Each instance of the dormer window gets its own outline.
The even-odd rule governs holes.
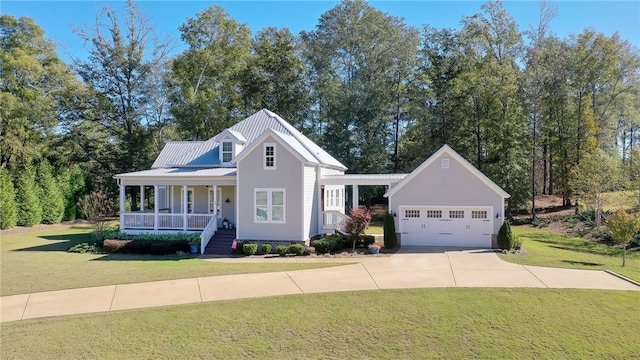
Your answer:
[[[233,143],[230,141],[225,141],[223,142],[222,143],[222,162],[224,163],[228,163],[232,161],[233,157]]]
[[[275,169],[276,167],[275,157],[276,155],[276,145],[272,143],[266,143],[268,144],[264,144],[264,169],[267,170]]]

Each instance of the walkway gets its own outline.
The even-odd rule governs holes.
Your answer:
[[[344,266],[283,272],[219,276],[64,290],[0,297],[0,318],[2,322],[52,316],[89,313],[223,300],[293,294],[381,289],[444,287],[497,287],[578,288],[640,291],[640,287],[603,271],[580,270],[525,266],[504,262],[492,252],[479,250],[471,251],[444,251],[420,253],[405,250],[389,257],[330,259],[291,258],[282,261],[325,261],[334,262],[345,261],[358,263]],[[255,261],[280,261],[279,259],[208,259],[206,261],[236,262]]]

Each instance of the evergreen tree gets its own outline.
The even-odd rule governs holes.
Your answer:
[[[65,207],[63,194],[56,180],[53,175],[53,170],[50,164],[46,161],[41,162],[38,168],[38,181],[42,191],[41,203],[42,211],[42,223],[49,224],[59,223],[63,219]]]
[[[17,208],[15,198],[15,190],[11,176],[7,170],[5,169],[0,170],[0,229],[7,229],[17,225]]]
[[[397,238],[394,221],[393,215],[390,213],[386,213],[384,219],[384,247],[387,249],[392,249],[396,247],[397,243]]]
[[[36,174],[34,168],[30,165],[26,165],[18,177],[16,187],[16,200],[18,207],[18,225],[25,226],[32,226],[40,223],[42,219],[42,209],[40,203],[40,190],[36,180]]]

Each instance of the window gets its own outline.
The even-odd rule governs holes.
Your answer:
[[[449,158],[444,158],[442,159],[441,160],[441,167],[444,169],[448,169],[449,167]]]
[[[420,210],[405,210],[405,218],[419,218],[420,216]]]
[[[285,189],[255,189],[255,207],[256,211],[255,222],[264,222],[285,223]]]
[[[274,169],[276,168],[275,159],[275,144],[264,144],[264,168],[267,169]]]
[[[442,218],[442,211],[440,210],[427,210],[426,213],[426,217],[429,218]]]
[[[484,211],[474,210],[470,213],[472,213],[472,219],[486,219],[487,217],[487,211]]]
[[[225,163],[231,162],[233,157],[233,144],[234,143],[226,141],[222,143],[222,162]]]
[[[187,213],[193,213],[193,205],[194,193],[194,189],[190,187],[188,188],[187,189]]]
[[[449,213],[449,218],[453,219],[456,218],[464,218],[464,210],[450,210]]]

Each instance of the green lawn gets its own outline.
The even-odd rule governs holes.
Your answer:
[[[593,270],[600,269],[607,269],[623,275],[640,282],[640,253],[627,253],[627,266],[622,268],[622,250],[617,248],[587,240],[550,231],[523,226],[512,226],[514,233],[519,235],[524,241],[523,246],[527,254],[523,256],[499,255],[503,260],[517,264],[568,268],[589,269]]]
[[[287,296],[208,303],[20,321],[2,324],[2,358],[44,359],[55,358],[129,358],[306,359],[414,359],[437,358],[466,359],[636,359],[640,351],[637,333],[640,314],[637,310],[640,293],[620,291],[529,289],[451,289],[386,290]]]
[[[13,234],[2,234],[0,244],[0,249],[2,281],[0,285],[0,296],[83,287],[207,276],[296,270],[332,266],[336,264],[324,263],[295,264],[283,263],[240,263],[220,263],[205,261],[189,256],[154,256],[87,254],[68,253],[67,249],[76,243],[91,241],[90,228],[82,226],[68,228]]]
[[[383,226],[382,224],[370,224],[368,228],[365,231],[366,234],[371,235],[380,235],[384,233]]]

